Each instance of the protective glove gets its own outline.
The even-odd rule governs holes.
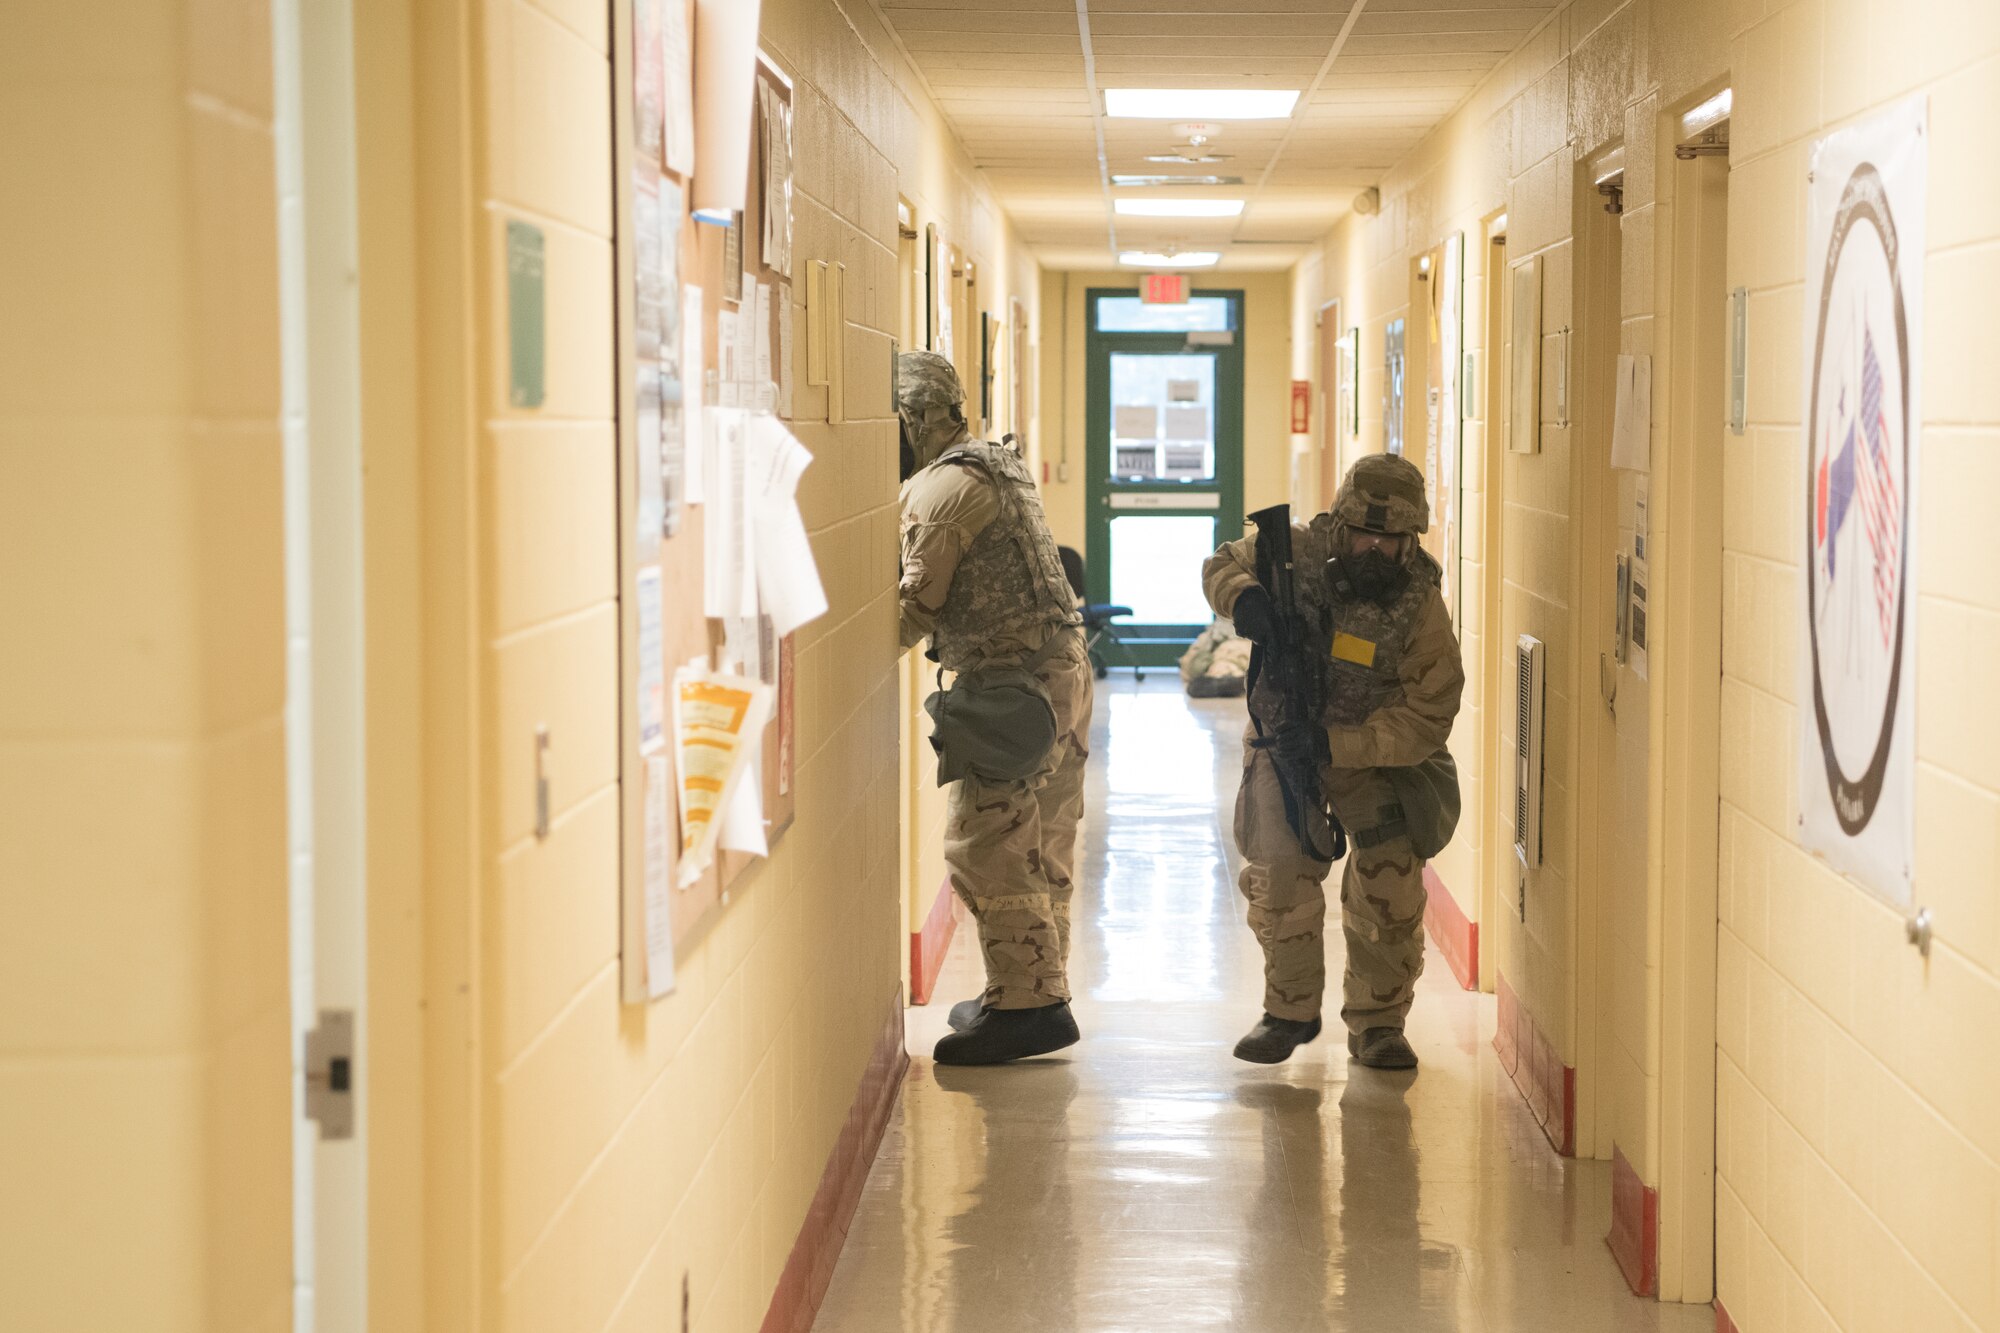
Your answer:
[[[1232,609],[1231,619],[1239,635],[1255,643],[1268,644],[1276,635],[1276,611],[1268,594],[1262,587],[1250,586],[1240,593]]]

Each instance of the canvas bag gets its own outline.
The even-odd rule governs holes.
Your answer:
[[[1461,814],[1461,796],[1455,763],[1448,750],[1442,747],[1419,765],[1390,767],[1383,770],[1403,811],[1403,822],[1415,853],[1426,861],[1440,853],[1451,839]]]
[[[1040,771],[1057,742],[1057,723],[1051,696],[1034,673],[1050,657],[1069,629],[1060,627],[1038,651],[1020,665],[986,665],[958,674],[950,687],[930,694],[923,705],[934,723],[930,741],[938,757],[939,786],[970,776],[992,783],[1022,781]]]

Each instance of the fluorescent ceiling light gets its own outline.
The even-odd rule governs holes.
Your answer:
[[[1146,217],[1200,218],[1234,217],[1242,212],[1245,202],[1241,199],[1151,199],[1117,198],[1115,202],[1115,212],[1120,215]]]
[[[1171,255],[1155,252],[1125,251],[1120,253],[1119,262],[1125,265],[1158,269],[1204,267],[1216,264],[1220,257],[1219,252],[1183,252]]]
[[[1190,187],[1213,186],[1237,186],[1243,184],[1243,178],[1237,176],[1160,174],[1156,175],[1130,174],[1114,174],[1111,178],[1113,187],[1128,188],[1185,186]]]
[[[1174,89],[1126,88],[1104,90],[1106,114],[1111,117],[1175,120],[1288,119],[1299,96],[1299,90],[1245,89]]]

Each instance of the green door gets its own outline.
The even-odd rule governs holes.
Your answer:
[[[1200,565],[1218,544],[1242,534],[1243,293],[1197,290],[1185,305],[1144,305],[1130,289],[1091,289],[1087,295],[1087,574],[1090,601],[1130,606],[1134,614],[1119,622],[1120,634],[1142,666],[1171,665],[1212,619],[1201,590]]]

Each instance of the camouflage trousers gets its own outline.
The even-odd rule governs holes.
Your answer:
[[[1384,822],[1384,809],[1395,805],[1393,792],[1374,769],[1329,770],[1321,775],[1351,842],[1340,886],[1346,953],[1341,1019],[1351,1031],[1403,1026],[1423,967],[1425,890],[1421,862],[1403,835],[1363,848],[1358,837]],[[1248,903],[1248,921],[1265,954],[1265,1010],[1279,1019],[1306,1020],[1319,1016],[1326,982],[1323,932],[1326,906],[1323,885],[1332,865],[1302,852],[1299,839],[1286,819],[1282,790],[1269,755],[1248,747],[1246,735],[1245,766],[1235,812],[1234,838],[1243,860],[1238,887]]]
[[[1067,968],[1075,839],[1084,804],[1084,787],[1094,683],[1082,636],[1071,632],[1071,643],[1053,653],[1036,674],[1051,693],[1059,737],[1042,770],[1024,782],[990,783],[971,777],[960,780],[949,793],[944,855],[953,889],[976,919],[986,974],[985,1005],[1003,1009],[1036,1008],[1069,999]]]

